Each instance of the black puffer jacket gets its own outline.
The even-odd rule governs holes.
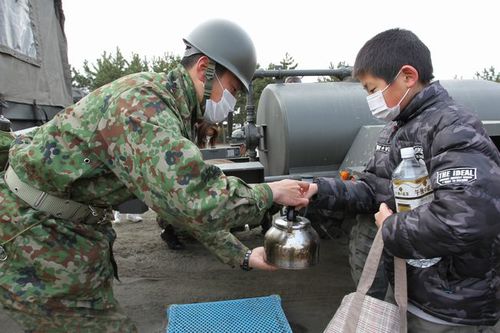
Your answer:
[[[396,211],[391,181],[392,173],[401,160],[400,148],[413,146],[424,160],[430,175],[435,197],[431,203],[423,205],[411,211],[392,215],[384,222],[383,233],[386,255],[386,268],[392,277],[392,256],[404,258],[427,258],[442,257],[441,261],[432,267],[422,269],[407,265],[409,301],[431,315],[450,322],[472,325],[494,325],[500,317],[500,255],[500,155],[478,118],[463,107],[456,104],[437,81],[418,93],[396,120],[385,127],[378,138],[376,152],[358,181],[343,182],[338,179],[318,178],[319,192],[312,206],[331,209],[348,209],[352,211],[374,213],[383,201]]]

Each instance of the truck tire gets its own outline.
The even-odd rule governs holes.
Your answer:
[[[356,222],[351,229],[349,243],[349,261],[351,269],[351,275],[355,285],[357,285],[361,276],[362,271],[370,249],[376,234],[377,230],[373,215],[367,214],[358,214],[356,217]],[[387,291],[388,285],[388,281],[386,277],[383,262],[381,260],[373,283],[367,294],[373,297],[383,300]]]

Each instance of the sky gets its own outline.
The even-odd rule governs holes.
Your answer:
[[[114,52],[118,46],[125,57],[130,59],[133,52],[149,58],[166,54],[182,55],[184,48],[182,40],[200,23],[208,19],[223,18],[234,21],[247,31],[256,46],[258,63],[265,69],[271,63],[277,64],[288,53],[298,64],[297,69],[327,69],[331,63],[337,65],[341,60],[352,66],[357,53],[366,41],[378,33],[391,28],[404,28],[412,31],[430,48],[436,79],[473,79],[476,72],[493,66],[500,71],[500,52],[499,31],[500,0],[455,1],[443,0],[395,1],[391,0],[369,1],[356,0],[342,1],[320,1],[314,0],[300,1],[267,0],[237,1],[215,0],[202,2],[198,0],[171,1],[161,0],[84,0],[63,0],[63,8],[66,18],[65,27],[70,65],[80,69],[85,59],[92,63],[105,52]]]

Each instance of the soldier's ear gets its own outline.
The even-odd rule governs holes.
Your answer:
[[[209,62],[209,58],[206,56],[201,56],[198,60],[195,66],[196,69],[196,73],[197,77],[200,81],[205,82],[205,73]]]

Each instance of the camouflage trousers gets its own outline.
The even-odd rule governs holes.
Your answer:
[[[118,306],[113,309],[109,310],[75,309],[59,309],[59,311],[50,311],[50,315],[47,315],[47,309],[31,311],[26,308],[19,310],[6,309],[11,318],[17,322],[27,333],[67,333],[71,332],[90,333],[136,333],[137,330],[133,322],[126,316],[121,308]]]
[[[0,303],[14,319],[28,332],[60,333],[73,332],[137,332],[136,328],[120,307],[113,294],[113,279],[114,271],[112,263],[111,248],[116,235],[110,223],[95,225],[52,218],[44,213],[34,210],[15,196],[7,189],[0,172],[0,242],[5,250],[7,257],[4,261],[0,261]]]

